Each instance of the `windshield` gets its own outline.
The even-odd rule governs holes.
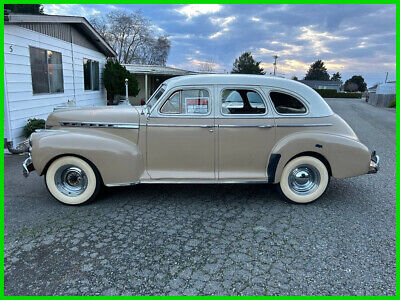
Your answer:
[[[154,104],[158,101],[165,91],[166,89],[166,85],[164,84],[162,84],[153,94],[149,99],[146,104],[151,109]]]

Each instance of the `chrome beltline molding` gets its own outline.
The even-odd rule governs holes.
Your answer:
[[[120,123],[100,122],[87,122],[67,121],[61,121],[58,123],[62,126],[71,127],[76,127],[97,128],[110,128],[129,129],[139,129],[139,124],[135,123]]]
[[[332,124],[328,123],[322,123],[320,124],[277,124],[276,127],[321,127],[332,126]]]
[[[274,125],[229,125],[221,124],[217,126],[221,128],[272,128],[276,126]]]
[[[332,126],[332,124],[324,123],[320,123],[322,124],[288,124],[266,125],[253,125],[229,124],[207,125],[182,124],[148,124],[145,126],[152,127],[190,127],[211,128],[215,127],[224,128],[263,128],[284,127],[321,127]]]
[[[194,127],[207,128],[211,128],[215,126],[213,125],[206,125],[184,124],[147,124],[148,127]]]

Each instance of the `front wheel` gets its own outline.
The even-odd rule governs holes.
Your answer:
[[[325,191],[329,182],[329,174],[325,164],[315,157],[307,156],[301,156],[290,161],[284,168],[282,173],[280,182],[278,185],[278,191],[282,194],[284,198],[290,202],[299,203],[303,204],[312,202],[318,199]]]
[[[46,173],[45,178],[46,185],[50,193],[59,201],[65,204],[76,205],[89,201],[95,198],[100,189],[101,184],[99,172],[87,162],[80,158],[72,156],[65,156],[55,160],[49,167]]]

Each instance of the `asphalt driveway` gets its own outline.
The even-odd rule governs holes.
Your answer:
[[[93,203],[78,207],[65,206],[52,199],[46,189],[42,178],[34,174],[27,179],[23,178],[20,165],[25,156],[5,155],[5,295],[14,295],[270,295],[395,295],[395,113],[387,109],[375,108],[359,100],[337,99],[327,101],[335,111],[348,121],[359,137],[371,149],[376,149],[382,160],[379,174],[341,180],[332,179],[328,192],[320,200],[309,205],[292,205],[281,201],[274,187],[266,185],[141,185],[133,187],[108,189]]]

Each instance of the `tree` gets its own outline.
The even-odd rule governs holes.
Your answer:
[[[260,66],[261,60],[260,62],[256,62],[250,52],[244,52],[244,53],[240,55],[240,57],[235,60],[231,73],[252,74],[254,74],[265,75],[265,71]]]
[[[215,65],[216,65],[214,60],[213,59],[209,59],[211,60],[201,62],[198,66],[198,71],[204,73],[213,73],[215,70]]]
[[[132,12],[128,12],[124,10],[114,10],[105,16],[97,15],[91,18],[90,21],[93,26],[106,40],[114,49],[117,53],[117,61],[121,63],[129,64],[133,63],[146,64],[165,65],[168,57],[171,45],[168,36],[160,36],[156,37],[152,29],[153,27],[149,20],[143,16],[140,11]]]
[[[318,60],[312,64],[311,65],[305,77],[304,76],[304,80],[315,80],[328,81],[330,76],[329,75],[323,61],[322,60]]]
[[[131,73],[123,66],[117,61],[110,59],[106,62],[103,74],[103,79],[104,85],[111,100],[117,95],[125,95],[125,79],[128,78],[128,96],[136,96],[139,92],[138,83],[136,79],[132,73]]]
[[[43,5],[41,4],[5,4],[4,7],[4,9],[8,9],[9,10],[13,13],[30,14],[43,14]]]
[[[298,81],[298,77],[296,76],[294,76],[290,79],[297,81]]]
[[[334,73],[331,78],[332,81],[340,81],[341,83],[341,75],[338,71],[337,73]]]
[[[351,79],[346,80],[345,84],[344,85],[344,90],[347,91],[351,92],[352,91],[358,91],[363,92],[367,89],[367,85],[364,80],[364,78],[360,75],[355,75],[350,78]]]

